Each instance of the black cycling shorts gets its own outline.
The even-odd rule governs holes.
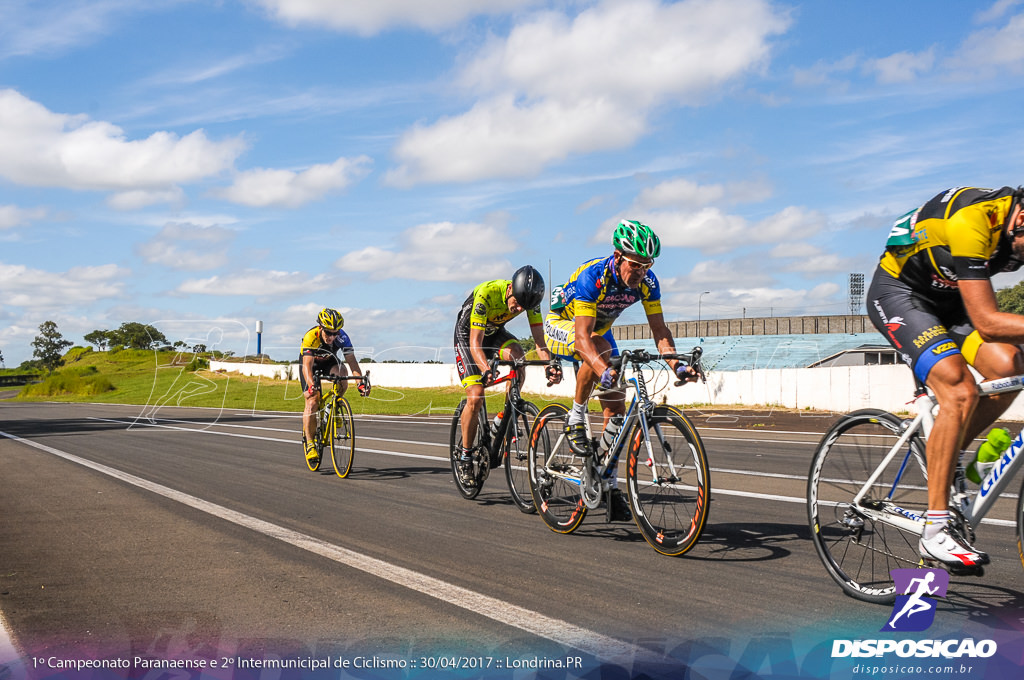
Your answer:
[[[879,267],[875,272],[867,293],[867,313],[873,324],[888,340],[914,372],[915,376],[924,383],[934,365],[944,358],[956,354],[962,354],[968,364],[972,364],[983,341],[971,323],[960,295],[949,295],[937,301],[920,293]]]
[[[461,324],[457,323],[455,328],[454,343],[456,365],[463,388],[475,384],[479,384],[484,368],[478,367],[474,361],[470,351],[469,332],[461,328]],[[500,350],[513,343],[518,343],[517,338],[502,327],[493,333],[484,336],[482,348],[487,359],[490,360],[498,356]]]

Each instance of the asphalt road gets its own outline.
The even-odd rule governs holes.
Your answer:
[[[454,489],[447,461],[448,418],[357,416],[358,447],[351,477],[339,480],[327,462],[319,474],[306,469],[298,443],[298,415],[167,407],[140,420],[141,406],[0,403],[0,610],[14,645],[29,661],[55,655],[256,658],[269,654],[402,659],[430,665],[452,656],[514,664],[516,659],[560,659],[580,654],[586,663],[660,663],[665,656],[691,664],[804,664],[837,637],[875,636],[891,611],[846,598],[826,575],[809,540],[803,501],[806,474],[813,448],[830,419],[789,414],[694,415],[713,465],[710,519],[700,543],[682,558],[663,557],[648,547],[632,524],[606,524],[593,513],[572,536],[557,535],[512,505],[499,469],[475,502],[462,499]],[[995,522],[979,528],[979,542],[994,558],[983,579],[953,579],[950,595],[941,602],[932,632],[987,638],[1021,631],[1024,578],[1012,528]]]

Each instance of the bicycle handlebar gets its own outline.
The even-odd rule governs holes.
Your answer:
[[[489,371],[493,377],[496,375],[498,366],[508,366],[514,369],[500,379],[492,381],[488,386],[492,386],[511,379],[511,377],[519,368],[527,366],[549,366],[556,367],[561,371],[561,362],[557,357],[553,357],[549,360],[533,360],[521,359],[505,360],[498,357],[493,357],[489,363]],[[548,388],[555,383],[548,381]]]
[[[660,361],[675,360],[684,362],[695,371],[700,380],[706,383],[706,376],[700,360],[704,350],[699,346],[695,346],[689,353],[680,353],[656,354],[643,349],[633,350],[625,350],[617,357],[613,357],[609,363],[615,370],[620,371],[619,380],[621,380],[621,369],[624,364],[629,363],[637,365]],[[675,386],[683,385],[686,381],[677,380]]]

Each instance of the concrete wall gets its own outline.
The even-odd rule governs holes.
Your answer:
[[[914,386],[910,372],[904,365],[817,367],[711,372],[707,382],[675,387],[667,371],[648,371],[647,386],[657,400],[684,407],[771,406],[840,413],[861,408],[877,408],[894,412],[910,412]],[[458,386],[459,380],[454,364],[375,364],[362,365],[369,370],[372,384],[388,388]],[[230,371],[281,379],[291,372],[291,379],[297,379],[297,365],[262,365],[211,361],[211,371]],[[542,367],[528,367],[526,391],[552,396],[567,397],[573,395],[575,384],[571,368],[562,384],[547,388]],[[1024,420],[1024,400],[1017,400],[1006,414],[1007,419]]]
[[[667,324],[674,337],[709,337],[751,335],[776,335],[842,333],[872,333],[877,332],[866,315],[829,315],[823,316],[773,317],[761,317],[734,319],[708,319],[699,321],[674,321]],[[613,326],[613,336],[618,340],[639,340],[651,338],[649,325],[643,324]]]

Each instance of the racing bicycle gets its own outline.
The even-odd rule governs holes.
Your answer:
[[[318,455],[315,463],[306,458],[307,465],[311,471],[318,471],[326,453],[330,454],[336,474],[343,479],[349,474],[353,463],[355,447],[355,430],[352,410],[346,398],[339,393],[338,386],[341,382],[354,381],[364,388],[370,387],[369,370],[362,376],[341,376],[314,372],[314,381],[328,381],[332,383],[331,388],[325,392],[321,391],[316,414],[316,430],[314,436],[314,442]]]
[[[826,570],[848,595],[867,602],[886,604],[894,602],[897,592],[891,574],[891,569],[930,566],[920,558],[918,544],[923,531],[928,507],[925,444],[933,425],[936,400],[918,380],[914,397],[917,416],[906,420],[883,410],[859,409],[840,418],[822,438],[811,462],[807,487],[807,509],[812,539]],[[976,490],[969,490],[962,465],[957,468],[950,491],[949,505],[953,528],[973,543],[977,525],[988,515],[1024,459],[1019,454],[1024,446],[1024,432],[1019,433]],[[1024,375],[981,382],[977,386],[982,397],[1024,390]],[[1013,516],[1018,538],[1018,552],[1024,560],[1021,538],[1024,534],[1024,488],[1022,484]],[[950,569],[951,573],[982,575],[980,566]]]
[[[487,415],[485,402],[479,411],[475,438],[469,448],[470,461],[461,460],[459,450],[463,443],[461,417],[467,401],[463,399],[454,412],[451,424],[450,441],[451,468],[457,489],[464,498],[471,499],[477,497],[490,471],[504,461],[506,479],[514,503],[523,513],[532,513],[534,508],[529,489],[526,466],[527,452],[527,436],[538,409],[534,404],[522,398],[520,373],[524,366],[539,365],[556,365],[558,361],[528,360],[502,360],[495,358],[489,365],[491,375],[497,375],[497,367],[510,367],[508,373],[495,379],[488,387],[505,383],[509,384],[501,417],[496,427],[492,427]]]
[[[540,516],[547,526],[557,533],[569,534],[579,527],[588,512],[605,502],[607,518],[610,522],[612,509],[610,498],[621,454],[627,452],[626,471],[629,503],[635,523],[648,543],[658,552],[667,555],[683,555],[699,540],[709,515],[710,473],[706,452],[700,436],[690,420],[679,410],[671,406],[654,404],[649,394],[643,370],[649,363],[669,359],[684,360],[696,370],[701,379],[706,379],[700,364],[701,348],[696,346],[689,354],[651,354],[644,350],[630,350],[613,359],[613,366],[620,369],[620,380],[626,366],[632,369],[626,383],[634,394],[619,429],[608,447],[594,455],[580,456],[572,450],[564,431],[569,411],[563,404],[552,404],[541,410],[534,422],[529,444],[529,479],[532,498]]]

